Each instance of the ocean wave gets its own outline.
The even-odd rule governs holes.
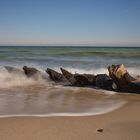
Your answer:
[[[32,78],[28,78],[27,76],[20,74],[13,73],[12,75],[12,73],[8,73],[6,70],[2,69],[0,69],[0,88],[7,88],[16,87],[29,86],[41,83],[46,83],[47,85],[47,81],[45,81],[41,78],[40,78],[37,80],[36,80]]]
[[[35,67],[42,72],[42,73],[46,78],[44,79],[40,77],[38,80],[36,80],[32,78],[28,78],[27,76],[19,74],[13,73],[15,74],[9,73],[5,70],[5,69],[1,67],[0,70],[0,88],[12,87],[19,86],[27,86],[37,84],[46,84],[44,85],[51,83],[48,75],[45,71],[45,70],[47,67],[43,69],[42,69],[38,66],[36,65]],[[98,68],[93,67],[89,68],[80,68],[66,67],[62,67],[64,68],[70,72],[74,74],[76,73],[83,74],[95,74],[93,75],[100,74],[108,74],[108,72],[107,68],[104,67]],[[126,69],[128,70],[127,71],[132,75],[136,77],[137,76],[140,74],[139,68],[137,67],[130,67]],[[56,66],[52,67],[51,68],[59,72],[61,72],[60,69],[60,67],[54,67]]]

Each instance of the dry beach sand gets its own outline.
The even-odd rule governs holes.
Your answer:
[[[124,106],[116,110],[106,114],[93,116],[79,117],[26,117],[22,117],[2,118],[0,120],[0,140],[139,140],[140,138],[140,113],[139,109],[140,103],[140,95],[132,94],[122,94],[121,97],[128,101],[127,102]],[[101,129],[101,132],[98,131],[98,129]]]

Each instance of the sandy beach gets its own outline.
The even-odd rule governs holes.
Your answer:
[[[82,117],[45,117],[39,118],[41,117],[21,117],[5,118],[1,118],[0,121],[0,140],[55,140],[104,140],[139,140],[140,134],[140,114],[139,110],[140,102],[140,97],[139,95],[131,94],[124,94],[121,96],[129,102],[124,105],[124,106],[112,112],[101,115]],[[98,128],[104,130],[101,132],[97,132]]]

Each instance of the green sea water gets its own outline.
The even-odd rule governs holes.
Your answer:
[[[84,46],[80,47],[60,46],[59,47],[53,46],[1,46],[0,49],[0,64],[1,66],[5,65],[20,66],[27,65],[38,66],[42,68],[49,67],[55,68],[58,67],[69,67],[78,69],[103,68],[110,64],[118,64],[122,63],[126,65],[126,67],[140,68],[140,48],[138,47],[88,47]]]

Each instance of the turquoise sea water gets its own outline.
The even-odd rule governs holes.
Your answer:
[[[73,73],[90,73],[94,74],[101,73],[107,73],[107,66],[111,64],[119,64],[123,63],[126,67],[129,72],[133,75],[140,75],[140,48],[134,47],[72,47],[68,46],[58,47],[52,46],[48,47],[42,46],[0,46],[0,116],[32,116],[65,115],[93,115],[105,113],[117,108],[124,104],[125,101],[118,95],[114,92],[104,91],[99,90],[100,93],[95,93],[94,89],[90,88],[69,87],[65,87],[61,85],[52,82],[49,78],[45,71],[47,67],[54,69],[58,71],[61,66]],[[23,76],[9,74],[4,68],[4,66],[12,66],[16,67],[21,68],[25,65],[35,67],[42,71],[47,77],[46,81],[42,79],[36,81]]]

